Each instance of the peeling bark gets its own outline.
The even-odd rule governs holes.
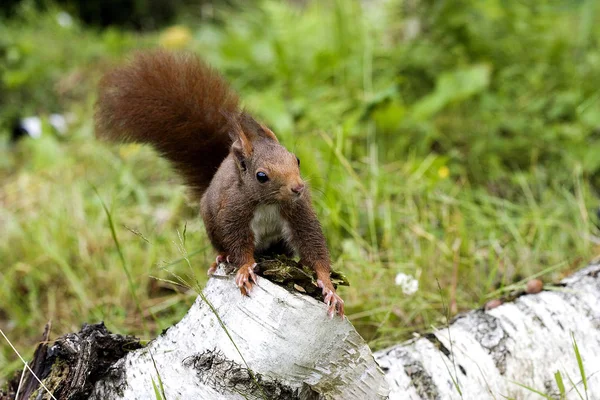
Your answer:
[[[376,360],[384,371],[391,390],[389,399],[492,399],[513,398],[517,399],[542,398],[533,389],[557,399],[561,396],[555,377],[555,372],[560,371],[566,390],[566,399],[580,399],[577,389],[586,398],[582,377],[573,345],[573,336],[578,346],[587,379],[587,399],[600,399],[600,264],[593,264],[562,281],[559,289],[530,295],[523,295],[510,302],[487,311],[480,309],[459,316],[447,327],[411,341],[375,353]]]
[[[97,381],[106,377],[110,367],[128,352],[141,347],[139,340],[131,336],[125,336],[110,333],[102,323],[98,324],[84,324],[80,332],[67,334],[56,340],[52,346],[47,345],[49,328],[47,324],[44,336],[44,340],[36,349],[30,368],[51,392],[56,399],[67,399],[72,400],[87,399]],[[38,380],[27,370],[23,377],[23,384],[19,387],[17,379],[8,385],[14,389],[5,396],[0,394],[0,399],[50,399],[51,397],[45,389],[40,386]]]

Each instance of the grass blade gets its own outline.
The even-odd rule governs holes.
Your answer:
[[[574,389],[581,400],[585,400],[584,398],[577,387],[577,385],[580,383],[575,383],[572,379],[569,374],[566,374],[569,381],[572,386],[572,389]]]
[[[587,390],[588,392],[587,380],[581,355],[578,346],[573,332],[571,332],[571,336],[573,341],[573,347],[578,364],[580,374],[586,395],[586,398],[588,398]]]
[[[155,395],[155,399],[158,400],[162,400],[164,399],[158,389],[153,377],[151,377],[151,380],[153,388]]]
[[[159,372],[154,358],[151,352],[149,350],[148,352],[150,356],[155,370],[157,375],[157,378],[159,386],[157,387],[153,377],[152,379],[153,389],[154,389],[155,395],[157,399],[166,400],[166,394],[165,394],[163,382]]]
[[[56,398],[48,388],[37,376],[17,350],[13,345],[12,343],[0,328],[0,334],[2,335],[14,352],[23,363],[24,366],[40,384],[42,387],[48,394],[53,400],[57,400]]]
[[[143,310],[139,299],[137,295],[137,289],[127,265],[120,243],[117,236],[112,216],[106,205],[102,199],[97,189],[94,185],[91,185],[99,200],[107,217],[108,222],[112,237],[114,242],[120,259],[122,268],[124,270],[128,283],[131,294],[138,309],[139,314],[140,312],[141,321],[145,331],[147,331],[147,327],[145,321],[143,317]]]
[[[462,399],[464,397],[461,390],[457,371],[456,367],[456,363],[454,358],[453,347],[451,336],[450,327],[450,319],[449,310],[445,304],[441,287],[439,280],[436,279],[441,299],[442,305],[446,319],[447,330],[448,334],[448,342],[449,340],[451,358],[454,370],[454,375],[453,375],[443,359],[445,366],[450,376],[454,386]]]
[[[515,384],[531,392],[539,395],[548,400],[554,400],[550,396],[544,393],[525,385],[514,381],[511,381],[511,383]]]
[[[557,370],[555,374],[554,375],[559,391],[561,400],[566,398],[566,393],[564,384],[561,373]]]

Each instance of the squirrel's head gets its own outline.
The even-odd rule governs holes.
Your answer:
[[[300,176],[300,160],[280,144],[272,131],[246,114],[241,114],[238,119],[230,119],[230,123],[233,127],[231,135],[234,140],[231,149],[237,164],[241,182],[256,196],[262,201],[293,201],[299,199],[306,190],[306,185]]]

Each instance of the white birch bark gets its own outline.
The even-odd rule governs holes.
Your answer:
[[[261,278],[249,297],[241,296],[231,277],[216,277],[210,279],[203,292],[228,331],[223,328],[210,306],[199,297],[183,319],[144,348],[130,353],[113,366],[108,377],[96,384],[91,399],[156,399],[153,383],[158,387],[160,378],[167,399],[240,399],[244,398],[323,399],[382,399],[386,397],[388,389],[383,373],[377,365],[369,348],[346,318],[328,319],[325,304],[308,296],[294,293]],[[246,363],[255,376],[249,374]],[[216,274],[224,273],[219,269]]]
[[[539,399],[544,398],[530,389],[536,390],[552,398],[560,399],[560,391],[554,374],[560,371],[568,399],[600,399],[600,263],[586,267],[561,282],[564,286],[556,290],[521,296],[515,300],[488,311],[476,310],[457,317],[450,327],[437,330],[431,334],[376,353],[376,359],[385,373],[391,390],[389,399]],[[578,346],[587,380],[587,394],[585,390],[573,345],[573,336]]]
[[[450,326],[406,343],[376,353],[375,357],[386,376],[376,365],[367,346],[347,320],[327,319],[325,306],[312,298],[288,291],[261,278],[250,298],[240,296],[230,277],[211,279],[204,292],[231,335],[230,339],[209,306],[199,298],[184,319],[146,347],[129,354],[114,365],[109,376],[97,384],[92,399],[155,399],[153,381],[159,387],[159,375],[167,398],[231,399],[246,398],[323,399],[382,399],[389,392],[389,399],[543,399],[536,391],[551,398],[561,398],[555,375],[559,370],[565,387],[567,399],[600,399],[600,264],[593,264],[566,279],[558,289],[519,297],[515,300],[488,311],[476,310],[457,317]],[[573,337],[577,342],[584,371],[582,375],[575,353]],[[248,372],[240,352],[255,375],[258,386]],[[582,381],[585,375],[587,389]]]

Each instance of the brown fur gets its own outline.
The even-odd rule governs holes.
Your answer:
[[[218,74],[194,56],[160,51],[139,53],[131,64],[108,73],[101,81],[99,97],[96,109],[96,127],[98,135],[115,140],[140,142],[151,144],[174,165],[201,200],[201,212],[209,238],[220,257],[240,266],[236,280],[243,294],[247,294],[256,278],[253,271],[256,247],[270,251],[277,249],[290,254],[292,249],[300,255],[301,261],[315,270],[331,313],[336,311],[343,316],[343,301],[336,295],[330,279],[330,261],[325,239],[311,204],[310,195],[301,177],[297,158],[280,144],[272,131],[238,108],[238,98]],[[260,222],[266,224],[265,240],[256,244],[253,223],[261,206],[268,206],[275,214],[264,218],[276,218],[275,222]],[[269,179],[265,182],[259,182],[257,172],[265,173]],[[281,229],[281,239],[277,236],[280,225]],[[258,240],[263,240],[259,233]]]
[[[228,122],[225,114],[239,115],[238,98],[218,73],[191,54],[174,53],[158,50],[159,51],[137,53],[132,63],[107,73],[100,82],[95,117],[97,135],[114,140],[149,143],[166,158],[169,159],[198,197],[202,195],[220,164],[228,154],[231,140],[227,132]]]

